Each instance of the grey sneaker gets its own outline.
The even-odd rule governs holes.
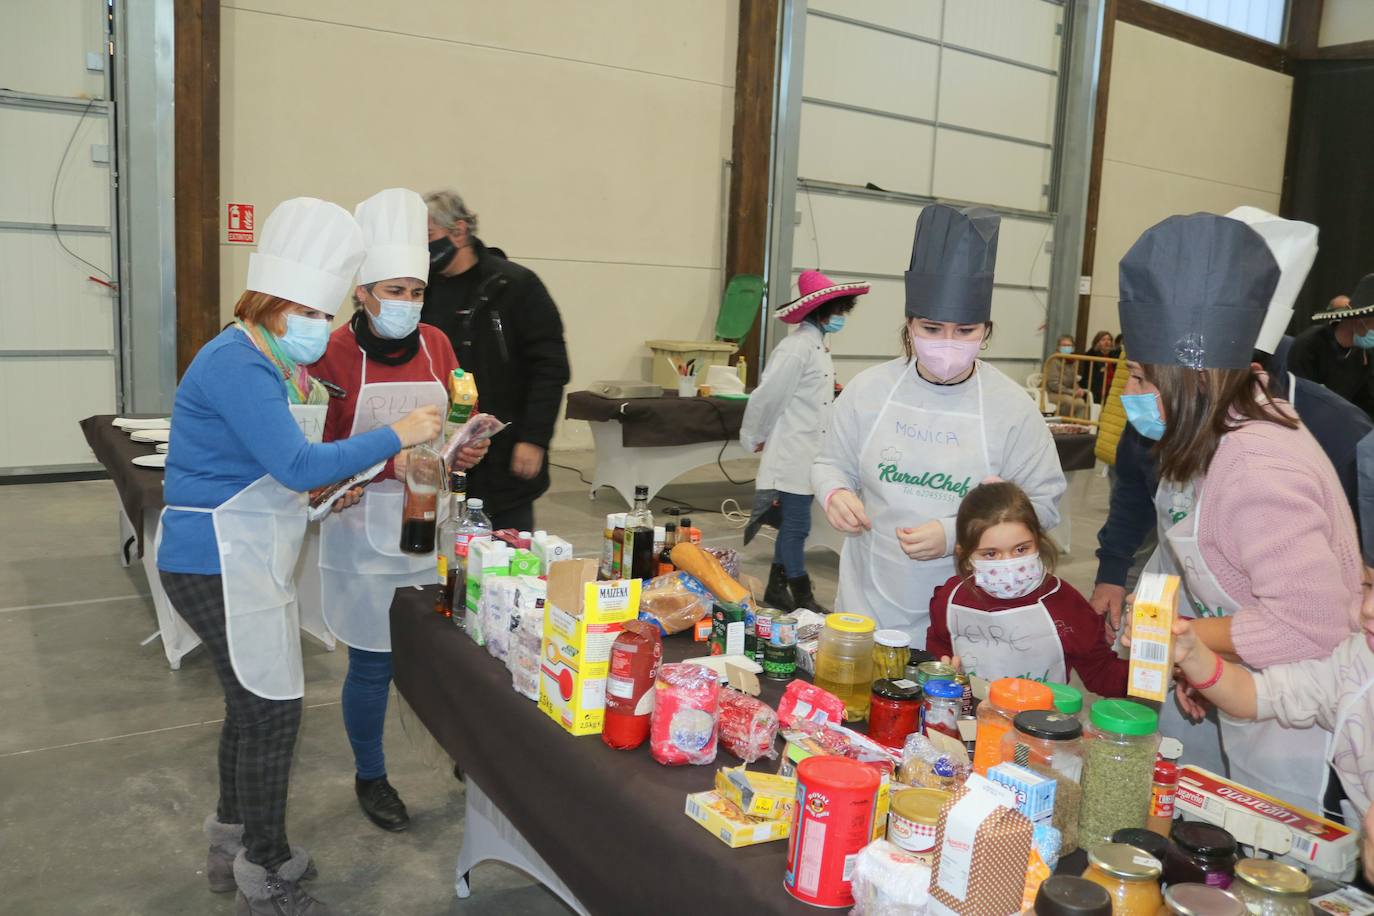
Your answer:
[[[236,890],[233,868],[234,859],[243,848],[242,837],[244,827],[240,824],[233,825],[220,823],[215,814],[208,816],[204,824],[204,831],[210,842],[207,858],[206,874],[210,890],[216,893],[227,893]]]
[[[236,916],[339,916],[339,912],[308,894],[300,884],[310,863],[308,854],[298,847],[292,847],[292,858],[272,872],[250,862],[242,851],[236,856],[233,866],[234,878],[239,891],[236,900]]]

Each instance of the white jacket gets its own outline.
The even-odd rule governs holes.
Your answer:
[[[811,468],[828,427],[834,395],[834,368],[822,332],[813,322],[805,321],[774,349],[768,360],[760,384],[750,397],[740,431],[740,440],[743,447],[751,451],[761,443],[766,443],[756,480],[756,489],[812,495]]]

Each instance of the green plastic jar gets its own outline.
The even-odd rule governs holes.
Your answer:
[[[1081,785],[1083,793],[1080,817],[1079,846],[1088,849],[1110,842],[1114,833],[1125,828],[1144,828],[1148,817],[1154,766],[1159,741],[1157,712],[1133,701],[1111,699],[1097,701],[1090,710],[1090,722],[1082,738],[1083,767]]]
[[[1055,710],[1066,715],[1080,716],[1084,705],[1083,692],[1069,685],[1045,681],[1045,685],[1052,691]]]

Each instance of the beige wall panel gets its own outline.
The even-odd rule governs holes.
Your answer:
[[[105,73],[86,70],[86,52],[95,52],[105,56],[106,48],[103,23],[104,5],[100,0],[4,0],[0,5],[0,87],[20,92],[63,97],[105,97]]]
[[[112,349],[115,300],[108,289],[86,278],[94,272],[61,249],[52,233],[0,231],[0,309],[0,349]],[[83,258],[109,272],[112,246],[108,235],[64,234],[64,244]],[[41,295],[41,304],[34,299],[35,294]]]
[[[109,164],[92,163],[90,145],[108,143],[106,117],[101,113],[91,113],[81,122],[81,113],[9,108],[0,108],[0,136],[6,144],[6,167],[0,171],[0,220],[51,224],[54,220],[53,184],[64,149],[75,130],[76,135],[61,174],[56,197],[56,223],[109,226],[110,184]]]
[[[850,104],[876,110],[930,119],[934,118],[939,52],[938,46],[892,34],[810,15],[807,21],[803,90],[805,96]]]
[[[1319,35],[1319,46],[1326,46],[1374,40],[1374,3],[1369,0],[1324,0]]]
[[[1132,26],[1121,24],[1115,34],[1110,108],[1104,156],[1111,159],[1275,193],[1281,189],[1293,78]]]
[[[379,32],[390,32],[438,43],[458,43],[576,61],[727,86],[734,86],[738,12],[737,0],[676,3],[611,0],[571,3],[554,0],[505,0],[495,3],[472,0],[404,0],[385,4],[376,0],[226,0],[224,10],[252,10],[319,23],[330,23]],[[454,67],[444,79],[423,88],[435,98],[446,89],[456,95],[475,87],[480,92],[490,92],[492,85],[479,83],[462,67]]]
[[[1056,26],[1062,18],[1062,7],[1042,0],[960,0],[946,4],[944,35],[946,42],[1051,69],[1059,69],[1060,38],[1056,33]]]
[[[1049,178],[1051,150],[950,130],[941,129],[938,134],[936,146],[936,163],[933,194],[937,197],[972,201],[1033,211],[1043,211],[1048,204],[1042,189]]]
[[[884,355],[892,356],[900,352],[898,330],[904,321],[905,289],[903,280],[870,279],[871,292],[858,299],[856,307],[850,314],[843,332],[831,338],[832,353],[837,357],[841,355],[848,357]]]
[[[1095,336],[1098,331],[1105,330],[1111,332],[1114,336],[1121,331],[1117,297],[1093,294],[1090,298],[1089,327],[1089,333]]]
[[[941,8],[944,0],[812,0],[808,4],[808,9],[825,11],[909,33],[938,39],[941,27]]]
[[[803,103],[801,111],[801,126],[798,177],[864,186],[869,181],[886,189],[924,195],[930,194],[931,164],[934,128],[906,121]]]
[[[1165,172],[1104,159],[1098,232],[1093,279],[1093,294],[1115,298],[1118,294],[1118,262],[1143,231],[1172,214],[1200,212],[1225,213],[1238,206],[1249,205],[1277,213],[1280,195]]]
[[[1048,144],[1053,141],[1057,83],[1055,77],[970,54],[946,49],[940,81],[939,121]],[[1042,0],[1032,0],[1043,6]]]
[[[113,358],[52,358],[38,359],[16,358],[0,360],[0,392],[25,392],[28,396],[0,398],[0,430],[8,431],[0,441],[0,468],[31,467],[72,464],[93,464],[93,458],[77,423],[79,419],[96,414],[114,413],[115,407]]]

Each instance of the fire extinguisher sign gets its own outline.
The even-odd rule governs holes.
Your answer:
[[[227,208],[227,241],[233,243],[254,243],[254,206],[250,204],[238,203],[228,203]]]

